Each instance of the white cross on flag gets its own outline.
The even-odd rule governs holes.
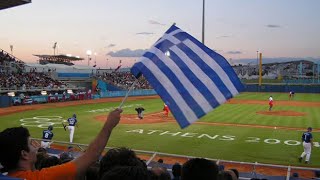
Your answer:
[[[167,31],[148,51],[144,53],[137,63],[135,63],[131,69],[132,74],[139,78],[142,73],[165,103],[168,105],[173,115],[179,124],[181,128],[185,128],[218,106],[222,104],[243,90],[243,86],[233,69],[224,57],[210,49],[190,35],[173,25]]]

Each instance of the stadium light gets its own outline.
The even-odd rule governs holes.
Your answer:
[[[92,51],[91,50],[87,50],[86,53],[88,57],[88,67],[90,64],[90,56],[92,55]]]
[[[87,50],[86,53],[86,54],[90,56],[91,54],[92,56],[92,51],[91,50]]]
[[[8,96],[10,96],[14,97],[15,96],[15,92],[8,92],[8,94],[7,92]]]
[[[47,91],[41,91],[41,95],[47,95]]]

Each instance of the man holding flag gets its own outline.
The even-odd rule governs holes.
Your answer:
[[[143,74],[144,76],[162,99],[169,107],[173,115],[179,124],[181,128],[185,128],[212,110],[225,102],[243,90],[243,86],[231,66],[224,57],[210,49],[190,35],[173,25],[167,31],[147,52],[145,52],[138,62],[134,64],[130,71],[138,78]]]

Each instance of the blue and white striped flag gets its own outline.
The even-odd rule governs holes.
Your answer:
[[[148,51],[144,53],[137,63],[135,63],[131,69],[132,74],[138,78],[142,73],[165,103],[168,105],[173,115],[182,129],[186,127],[229,99],[243,90],[243,86],[233,69],[224,57],[210,49],[190,35],[173,25],[167,31]]]

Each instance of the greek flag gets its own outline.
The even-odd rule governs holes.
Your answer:
[[[135,63],[131,69],[131,73],[138,79],[142,73],[162,99],[169,107],[173,115],[179,124],[181,128],[185,128],[212,110],[225,102],[243,90],[243,86],[232,68],[224,57],[210,49],[190,35],[173,25],[167,31],[148,51],[144,53],[137,63]]]

